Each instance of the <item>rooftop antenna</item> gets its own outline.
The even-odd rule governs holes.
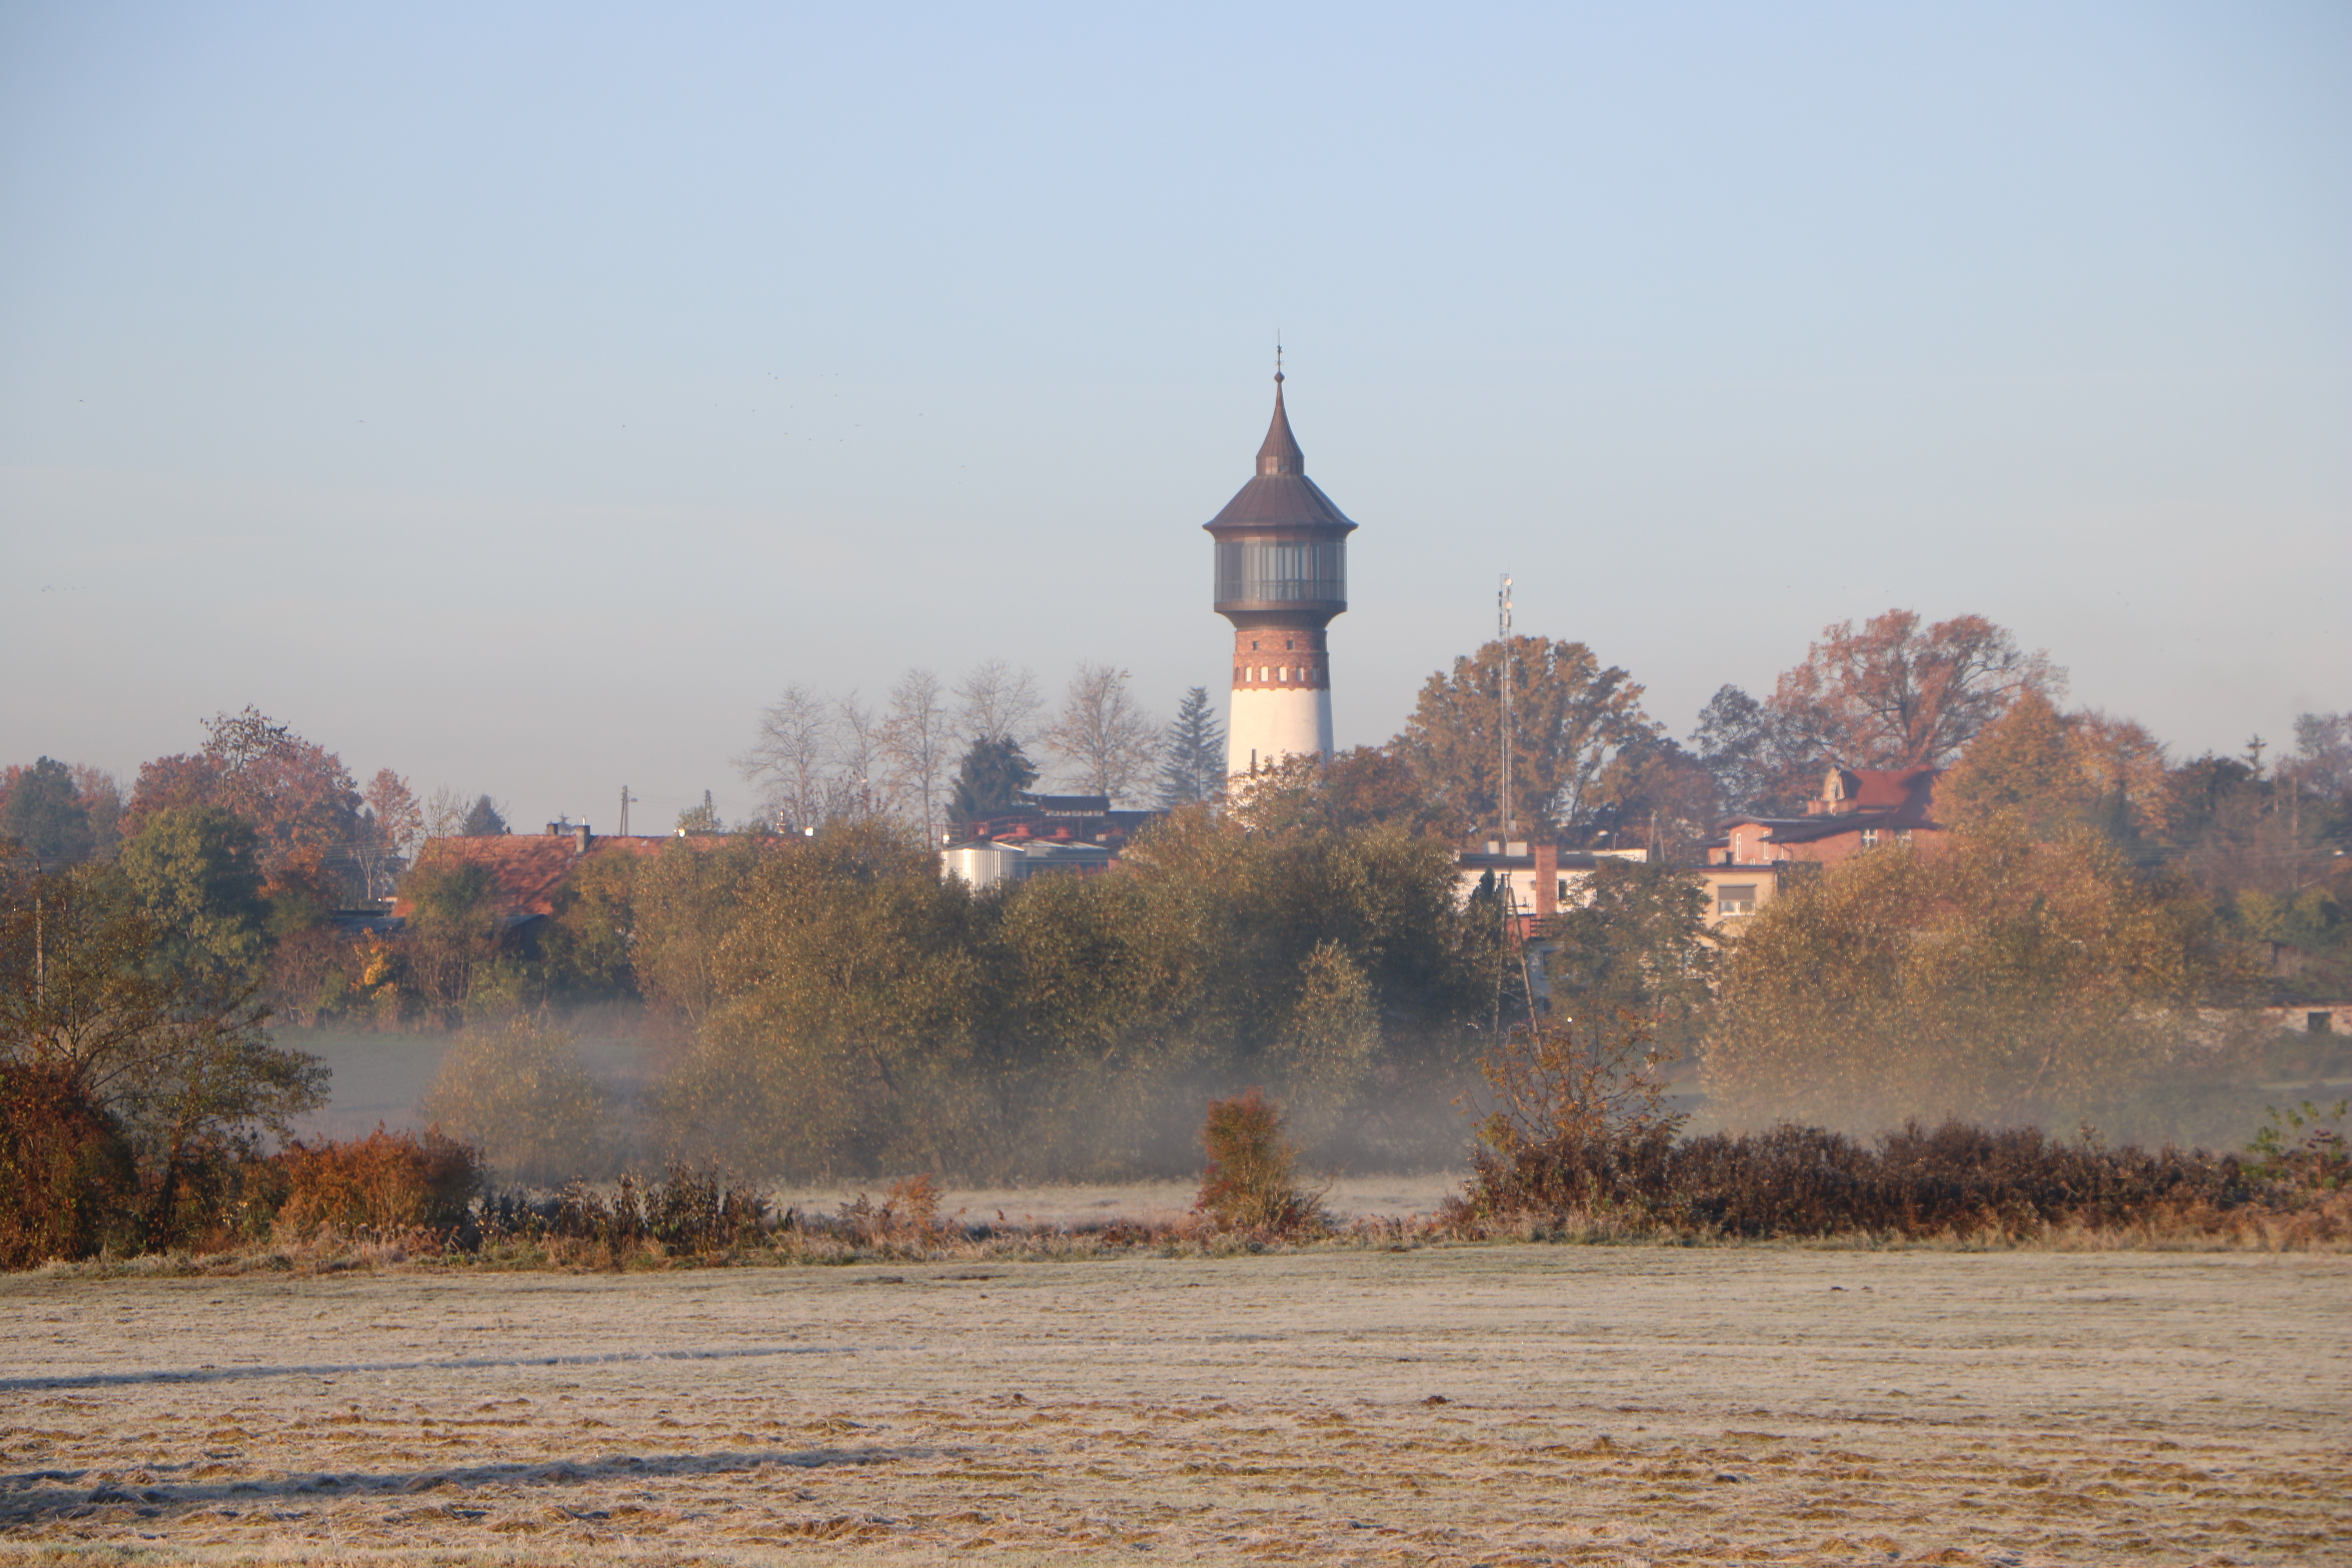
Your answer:
[[[1507,853],[1514,824],[1511,795],[1512,752],[1512,700],[1511,681],[1512,575],[1503,574],[1497,595],[1497,613],[1500,674],[1500,800],[1499,819]]]
[[[621,788],[620,795],[618,837],[629,837],[629,805],[635,798],[630,793],[629,787],[625,784]]]

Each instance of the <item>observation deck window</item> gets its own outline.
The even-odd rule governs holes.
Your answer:
[[[1278,542],[1220,542],[1216,546],[1215,599],[1220,603],[1345,602],[1345,545],[1343,542],[1314,543]]]

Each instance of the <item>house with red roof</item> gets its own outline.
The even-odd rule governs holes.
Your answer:
[[[1803,816],[1783,817],[1743,815],[1726,818],[1718,825],[1721,836],[1704,846],[1702,872],[1711,897],[1710,924],[1718,926],[1750,916],[1773,900],[1784,877],[1818,865],[1832,864],[1888,844],[1909,843],[1929,847],[1948,830],[1935,816],[1935,791],[1941,771],[1928,766],[1899,769],[1829,769],[1820,796],[1807,802]]]
[[[595,837],[585,824],[551,823],[542,836],[492,835],[431,838],[420,849],[409,875],[427,868],[483,867],[489,872],[491,902],[501,931],[529,935],[554,915],[556,897],[566,879],[583,858],[600,853],[650,854],[679,841],[697,850],[707,850],[727,841],[723,835],[679,833],[674,836]],[[404,921],[413,912],[414,901],[404,896],[394,898],[393,915]]]

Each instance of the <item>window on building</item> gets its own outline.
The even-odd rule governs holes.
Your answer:
[[[1754,914],[1756,909],[1757,884],[1722,884],[1717,887],[1717,912],[1726,916]]]
[[[1220,603],[1303,601],[1339,605],[1345,604],[1345,544],[1338,542],[1317,543],[1250,541],[1221,542],[1216,546],[1216,600]]]
[[[2315,1034],[2327,1034],[2333,1032],[2333,1011],[2322,1010],[2306,1013],[2306,1031]]]
[[[1866,849],[1877,847],[1879,840],[1879,830],[1874,827],[1862,829],[1860,836],[1862,847]]]

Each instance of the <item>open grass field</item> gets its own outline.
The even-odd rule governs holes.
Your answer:
[[[760,1268],[588,1276],[400,1268],[308,1278],[109,1279],[37,1274],[0,1279],[0,1555],[39,1562],[1023,1562],[2339,1563],[2352,1560],[2352,1259],[2340,1255],[1509,1246],[1077,1263]]]

